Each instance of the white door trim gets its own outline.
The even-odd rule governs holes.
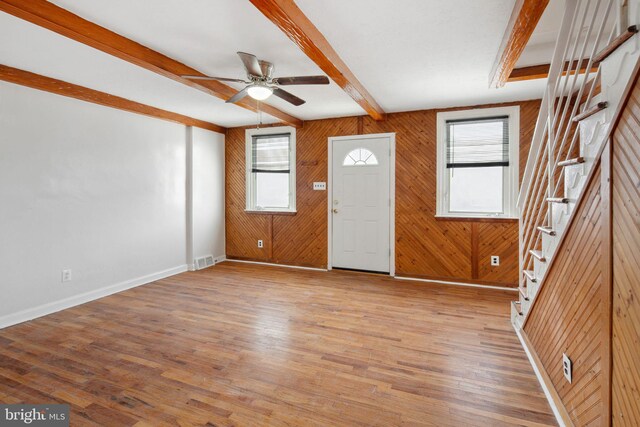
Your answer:
[[[332,204],[333,178],[332,174],[333,170],[333,142],[342,140],[365,139],[374,139],[384,137],[389,138],[390,153],[389,170],[389,181],[390,185],[389,194],[390,200],[389,223],[389,246],[390,250],[389,275],[395,277],[395,189],[396,185],[395,174],[395,164],[396,154],[395,133],[382,133],[378,134],[355,135],[328,137],[328,168],[327,191],[327,217],[328,221],[327,270],[332,270],[332,243],[333,225]]]

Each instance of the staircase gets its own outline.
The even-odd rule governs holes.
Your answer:
[[[622,108],[629,87],[636,75],[640,56],[640,38],[635,24],[640,24],[640,0],[566,0],[563,19],[550,68],[546,90],[543,98],[518,200],[520,239],[520,268],[522,272],[519,291],[519,299],[511,303],[511,320],[517,331],[523,327],[541,289],[545,284],[545,274],[553,263],[555,254],[560,246],[578,205]]]

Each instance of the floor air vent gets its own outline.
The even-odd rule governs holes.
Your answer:
[[[207,256],[196,259],[196,269],[199,270],[209,267],[214,265],[214,259],[212,255],[207,255]]]

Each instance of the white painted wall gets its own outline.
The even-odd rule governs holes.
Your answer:
[[[19,322],[185,270],[187,249],[186,202],[186,132],[184,126],[5,83],[0,83],[0,327]],[[196,150],[204,159],[196,162],[198,170],[213,169],[209,182],[198,173],[197,183],[219,186],[207,196],[207,189],[198,190],[198,198],[218,201],[224,188],[215,169],[223,146],[219,136],[204,131],[196,133]],[[202,231],[212,238],[197,239],[198,250],[204,247],[219,248],[221,233],[212,232],[221,221],[218,215],[225,207],[213,207],[212,202],[203,207],[207,212],[197,214],[196,236]],[[62,269],[72,269],[72,282],[61,283]],[[205,216],[214,211],[213,221],[209,224]]]
[[[225,255],[225,207],[224,180],[225,176],[224,167],[225,144],[223,135],[196,128],[192,129],[193,152],[193,254],[195,258],[207,255],[213,255],[215,259]]]

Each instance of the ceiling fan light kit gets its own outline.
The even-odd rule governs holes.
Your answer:
[[[274,78],[272,76],[274,66],[271,62],[260,60],[254,55],[242,52],[237,52],[244,65],[247,75],[248,82],[240,79],[217,77],[201,76],[181,76],[184,78],[196,80],[212,80],[236,82],[246,84],[247,86],[235,94],[225,102],[230,103],[234,103],[242,99],[247,95],[256,100],[261,101],[266,99],[274,95],[296,106],[303,105],[305,101],[289,92],[282,89],[278,86],[295,85],[324,85],[329,84],[329,78],[323,75],[315,76],[301,76]]]
[[[247,90],[249,96],[256,100],[262,101],[270,97],[273,93],[273,88],[266,85],[255,83],[257,84],[250,85]]]

